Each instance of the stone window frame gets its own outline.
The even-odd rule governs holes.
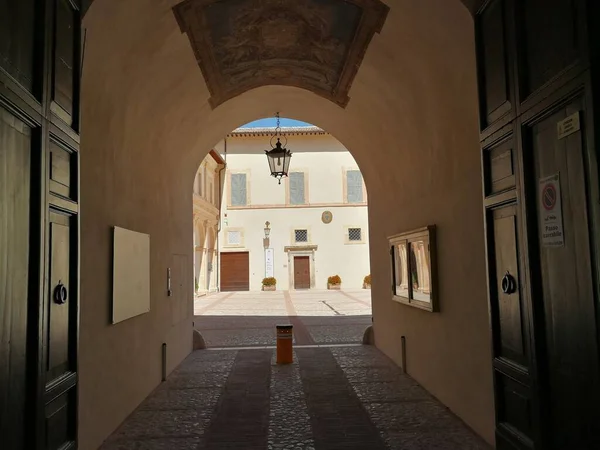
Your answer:
[[[367,204],[367,194],[366,185],[363,174],[357,166],[351,167],[342,167],[342,180],[343,204],[358,205],[362,206]],[[347,174],[351,171],[356,171],[360,172],[362,181],[362,186],[363,202],[348,202]]]
[[[348,245],[366,244],[365,232],[366,230],[364,226],[360,225],[345,225],[344,228],[344,244]],[[361,229],[361,240],[350,240],[350,229]]]
[[[304,177],[304,203],[298,204],[292,204],[291,202],[290,181],[290,177],[289,177],[285,178],[285,198],[286,206],[292,206],[290,207],[308,205],[310,204],[309,197],[309,173],[307,169],[303,168],[298,168],[290,171],[289,175],[291,176],[292,173],[303,173]]]
[[[227,205],[228,209],[234,209],[238,208],[243,209],[249,207],[251,204],[251,190],[250,192],[251,181],[250,176],[251,172],[249,168],[244,170],[234,170],[228,171],[227,176]],[[232,189],[231,178],[233,174],[246,174],[246,205],[242,206],[235,205],[237,206],[232,205],[231,199],[232,193]]]
[[[245,248],[245,235],[243,227],[228,227],[224,229],[224,239],[223,248]],[[229,244],[229,232],[240,232],[240,244]]]

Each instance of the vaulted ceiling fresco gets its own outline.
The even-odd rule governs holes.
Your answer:
[[[253,88],[265,85],[291,85],[309,90],[345,107],[349,101],[348,92],[372,37],[382,30],[389,8],[379,0],[187,0],[174,7],[174,13],[181,29],[188,37],[211,95],[210,103],[213,108],[233,97]]]

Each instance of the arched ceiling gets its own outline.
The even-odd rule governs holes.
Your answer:
[[[460,0],[460,2],[464,4],[470,12],[474,13],[480,8],[484,1],[485,0]],[[81,8],[84,15],[95,0],[81,0]]]
[[[485,1],[483,0],[459,0],[473,13],[475,13],[483,3]],[[82,10],[84,14],[89,8],[94,1],[95,0],[81,0],[82,6]]]
[[[381,30],[389,10],[388,6],[378,0],[187,0],[173,7],[180,29],[187,35],[211,95],[209,102],[213,108],[246,91],[265,85],[287,85],[307,89],[345,108],[349,100],[348,92],[373,35]]]

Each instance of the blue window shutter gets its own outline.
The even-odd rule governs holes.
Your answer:
[[[246,206],[247,204],[246,174],[243,173],[231,174],[231,206]]]
[[[348,170],[347,173],[347,199],[348,203],[361,203],[364,201],[363,196],[363,184],[361,172],[357,170]]]
[[[289,181],[290,203],[293,205],[298,205],[305,204],[304,179],[304,173],[300,172],[291,172],[290,175]]]

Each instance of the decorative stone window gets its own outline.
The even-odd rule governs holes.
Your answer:
[[[308,241],[308,230],[306,229],[295,229],[294,232],[295,242],[298,243],[307,243]]]
[[[352,242],[361,242],[362,240],[362,229],[360,228],[348,228],[348,240]]]
[[[226,236],[226,246],[231,247],[240,247],[244,245],[244,241],[243,230],[239,229],[228,229],[225,234]]]
[[[366,230],[361,227],[355,226],[344,226],[344,243],[348,245],[349,244],[361,244],[365,243],[365,236]]]

